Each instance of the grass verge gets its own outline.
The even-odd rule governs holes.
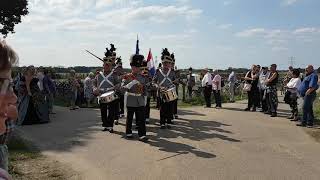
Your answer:
[[[314,108],[315,122],[316,128],[310,129],[306,129],[307,133],[312,137],[318,142],[320,142],[320,98],[319,100],[320,96],[320,93],[318,93],[318,95],[316,99],[314,104]]]
[[[74,177],[75,173],[69,168],[56,161],[52,160],[45,156],[41,154],[42,153],[29,142],[19,137],[19,136],[15,134],[10,140],[8,145],[9,151],[9,172],[13,178],[13,179],[18,180],[58,180],[69,179]]]

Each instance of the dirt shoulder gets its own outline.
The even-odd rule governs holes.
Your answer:
[[[31,142],[21,138],[19,134],[14,134],[8,145],[10,155],[9,158],[9,172],[15,180],[49,180],[77,179],[80,179],[75,171],[74,171],[69,167],[61,163],[46,156],[41,154],[41,152],[34,147]]]

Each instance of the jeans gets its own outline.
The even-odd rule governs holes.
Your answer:
[[[220,90],[213,90],[214,96],[215,97],[216,107],[222,107],[222,101],[221,97]]]
[[[313,104],[316,98],[316,93],[314,92],[309,95],[307,95],[304,97],[303,110],[303,116],[302,123],[306,124],[313,125],[314,121]]]
[[[212,86],[206,86],[204,89],[204,96],[206,103],[206,107],[211,107],[211,98]]]

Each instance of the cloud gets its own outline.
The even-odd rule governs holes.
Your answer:
[[[270,50],[277,52],[283,51],[287,51],[290,49],[286,47],[272,47],[272,49]]]
[[[307,34],[320,33],[320,28],[310,27],[306,27],[308,28],[301,28],[294,30],[294,31],[293,33],[298,35],[301,34]]]
[[[232,27],[232,24],[222,24],[217,27],[220,29],[228,29]]]
[[[252,37],[256,36],[265,35],[267,32],[268,31],[263,28],[253,28],[255,29],[250,29],[239,32],[235,34],[238,37]]]
[[[282,3],[283,5],[288,6],[292,5],[298,2],[300,0],[283,0]]]
[[[231,5],[232,3],[232,1],[224,1],[223,4],[225,6]]]

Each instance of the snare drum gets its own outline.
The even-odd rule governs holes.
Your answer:
[[[177,96],[176,88],[171,88],[165,91],[161,92],[163,101],[166,102],[170,102],[175,100],[178,99],[178,94]]]
[[[103,104],[112,102],[117,99],[118,99],[118,96],[117,96],[115,91],[110,91],[108,92],[107,92],[103,94],[99,97],[99,103],[102,103]]]

